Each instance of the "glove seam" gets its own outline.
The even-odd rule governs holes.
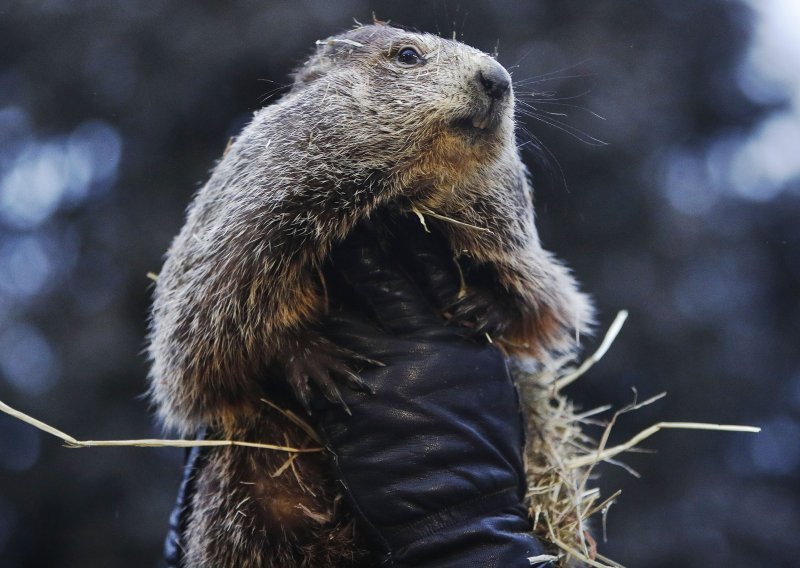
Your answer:
[[[394,562],[391,558],[392,548],[389,543],[384,534],[368,517],[362,508],[359,501],[349,488],[348,477],[342,468],[340,467],[338,455],[330,443],[327,429],[321,424],[319,428],[325,442],[325,446],[331,455],[334,468],[338,476],[338,481],[344,490],[347,499],[352,510],[355,515],[357,522],[360,522],[368,534],[377,539],[382,547],[385,555],[383,562],[388,562],[388,566],[394,566]]]

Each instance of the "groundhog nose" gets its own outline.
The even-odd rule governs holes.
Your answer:
[[[495,100],[499,100],[505,97],[509,90],[510,84],[510,78],[507,71],[498,64],[494,63],[479,70],[477,74],[477,80],[489,97]]]

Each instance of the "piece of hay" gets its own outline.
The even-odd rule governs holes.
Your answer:
[[[239,446],[294,453],[308,453],[324,451],[323,447],[297,448],[286,445],[280,445],[230,440],[195,440],[173,439],[142,439],[120,440],[94,440],[82,441],[24,413],[15,409],[0,401],[0,411],[18,419],[62,440],[67,448],[104,447],[120,446],[129,447],[180,447]]]
[[[617,315],[596,352],[575,367],[573,358],[563,359],[549,368],[530,370],[517,365],[514,371],[527,421],[527,438],[525,457],[530,514],[534,522],[534,534],[550,547],[559,568],[586,565],[599,568],[616,568],[622,566],[598,553],[590,526],[590,519],[597,514],[601,515],[604,535],[607,513],[620,491],[601,501],[599,490],[587,486],[594,467],[601,462],[613,463],[624,467],[635,474],[630,468],[612,459],[620,453],[633,450],[642,441],[663,429],[694,429],[748,432],[759,432],[757,427],[686,422],[661,422],[646,429],[623,444],[606,449],[611,430],[618,416],[650,404],[663,397],[665,392],[641,402],[634,402],[616,413],[606,424],[600,440],[596,441],[586,433],[586,426],[599,424],[592,417],[611,409],[608,405],[580,413],[562,390],[582,376],[606,353],[624,324],[628,312],[622,311]]]

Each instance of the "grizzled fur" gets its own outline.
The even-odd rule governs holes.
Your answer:
[[[281,442],[274,438],[289,428],[262,403],[265,368],[282,366],[302,396],[305,381],[318,379],[319,369],[345,378],[347,356],[316,333],[314,326],[324,307],[318,271],[332,246],[379,207],[422,210],[447,236],[455,253],[468,255],[470,266],[491,274],[491,286],[476,288],[455,307],[455,317],[500,339],[510,352],[545,358],[574,348],[575,334],[588,326],[592,310],[566,269],[541,248],[534,223],[530,185],[515,142],[512,93],[493,103],[475,82],[482,69],[506,74],[490,56],[456,41],[370,24],[318,43],[317,51],[296,73],[293,89],[276,103],[260,110],[227,151],[189,208],[186,224],[172,244],[157,282],[150,333],[151,394],[165,423],[187,435],[204,423],[226,438]],[[345,512],[335,510],[329,474],[320,455],[302,454],[295,461],[303,475],[270,477],[286,459],[286,454],[227,447],[211,453],[201,476],[187,540],[190,566],[355,566],[352,524]],[[410,45],[423,56],[421,65],[400,66],[397,53]]]

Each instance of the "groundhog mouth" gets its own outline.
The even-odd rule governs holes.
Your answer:
[[[455,119],[450,123],[454,130],[469,134],[473,136],[477,134],[494,132],[501,120],[501,113],[499,107],[496,103],[492,103],[488,107],[470,112]]]

